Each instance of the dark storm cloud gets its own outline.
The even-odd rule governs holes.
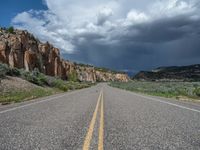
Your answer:
[[[111,40],[117,40],[117,43],[110,43],[108,47],[108,45],[99,45],[94,41],[89,38],[85,37],[87,42],[76,44],[76,48],[79,52],[75,54],[70,56],[73,60],[81,60],[82,62],[91,63],[100,66],[104,66],[121,70],[129,68],[132,68],[136,70],[145,69],[150,69],[158,66],[175,65],[185,65],[195,63],[200,63],[200,37],[198,33],[200,32],[200,20],[192,20],[189,16],[185,15],[183,16],[177,16],[169,18],[164,18],[148,23],[141,24],[127,28],[125,33],[124,31],[122,35],[115,37]],[[134,32],[137,31],[137,34]]]
[[[191,36],[194,34],[199,34],[200,28],[200,19],[196,20],[191,20],[190,16],[184,15],[180,16],[178,16],[167,18],[162,18],[154,21],[136,25],[133,25],[124,30],[123,36],[115,37],[114,38],[119,40],[122,42],[128,41],[144,43],[154,43],[156,44],[158,42],[162,43],[163,42],[167,42],[175,40],[179,40],[179,39]]]

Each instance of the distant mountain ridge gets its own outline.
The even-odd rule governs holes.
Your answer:
[[[0,28],[0,63],[4,63],[8,65],[13,68],[25,69],[27,71],[33,71],[36,67],[41,72],[47,75],[52,76],[56,76],[66,80],[71,76],[75,76],[80,81],[87,81],[91,82],[104,81],[118,81],[126,82],[130,79],[125,73],[119,72],[114,72],[108,69],[102,68],[103,69],[88,65],[79,64],[65,60],[61,58],[59,49],[54,47],[53,45],[47,42],[46,43],[42,43],[31,34],[27,31],[14,29],[10,28],[11,29]]]
[[[200,81],[200,64],[194,64],[196,65],[183,66],[179,66],[161,67],[157,68],[151,71],[142,71],[137,74],[133,77],[133,79],[144,80],[154,81],[157,80],[173,80],[190,81]]]

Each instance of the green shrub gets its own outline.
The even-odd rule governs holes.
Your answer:
[[[8,65],[4,64],[0,64],[0,78],[1,78],[5,77],[7,73],[9,70],[9,69]]]
[[[0,62],[0,78],[2,78],[6,76],[6,75],[13,76],[20,76],[20,70],[16,68],[11,68],[6,64],[1,64]]]
[[[54,87],[59,89],[63,91],[68,91],[68,87],[64,82],[63,80],[57,79],[58,80],[54,80],[52,84],[53,86]]]
[[[68,79],[70,81],[72,81],[77,82],[78,80],[78,76],[76,72],[74,70],[73,72],[69,74]]]
[[[55,78],[57,77],[48,76],[44,75],[44,80],[42,77],[41,80],[45,83],[46,83],[47,86],[54,87],[54,81],[59,79]]]
[[[8,28],[7,31],[8,32],[13,34],[14,32],[14,28],[12,26]]]
[[[28,81],[32,83],[36,84],[40,86],[48,85],[47,77],[43,74],[39,72],[39,71],[37,68],[35,69],[31,72],[29,72],[22,70],[21,71],[22,78],[23,78]]]
[[[194,93],[196,96],[200,97],[200,88],[195,88]]]
[[[7,75],[14,76],[20,76],[21,74],[19,69],[15,68],[10,68],[7,73]]]
[[[40,74],[39,73],[38,78],[44,85],[48,85],[47,77],[43,74]]]

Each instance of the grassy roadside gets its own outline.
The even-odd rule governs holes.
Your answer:
[[[12,90],[5,92],[1,92],[0,95],[0,104],[4,105],[9,104],[13,102],[17,103],[37,98],[48,96],[55,94],[61,93],[78,89],[86,88],[92,86],[92,84],[90,83],[84,83],[74,82],[69,83],[65,82],[67,83],[59,83],[59,86],[51,87],[35,87],[31,89],[23,89],[25,90],[18,89]]]
[[[0,104],[4,104],[2,105],[8,104],[14,102],[20,102],[36,98],[52,95],[58,93],[60,93],[89,87],[95,84],[88,82],[82,82],[71,80],[68,81],[60,79],[61,78],[47,76],[39,72],[37,69],[32,72],[28,72],[22,69],[10,68],[6,65],[4,64],[0,64]]]
[[[113,82],[112,82],[108,85],[115,87],[127,90],[150,95],[164,97],[169,98],[173,98],[183,100],[200,100],[200,82],[157,82],[139,81],[131,81],[127,83]]]
[[[36,98],[52,95],[58,93],[55,90],[51,89],[35,88],[34,89],[28,90],[23,90],[25,91],[19,90],[12,91],[5,93],[1,93],[0,96],[0,103],[3,105],[9,104],[13,102],[20,102],[33,99]]]

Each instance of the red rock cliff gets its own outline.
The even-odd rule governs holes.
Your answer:
[[[109,72],[103,72],[95,70],[95,68],[90,66],[83,66],[67,61],[63,60],[60,56],[60,51],[52,45],[47,42],[46,43],[42,43],[31,34],[26,31],[19,30],[15,30],[14,33],[8,33],[6,30],[0,29],[0,63],[7,63],[10,67],[23,68],[28,71],[31,71],[37,68],[43,73],[47,75],[60,77],[63,79],[67,79],[71,73],[75,73],[80,81],[88,81],[92,82],[101,81],[118,81],[127,82],[130,78],[125,74],[118,73],[116,74]]]

